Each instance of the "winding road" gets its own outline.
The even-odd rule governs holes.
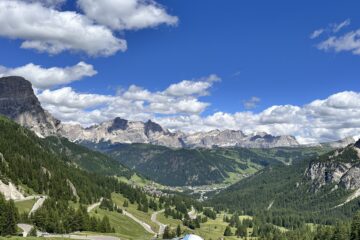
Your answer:
[[[140,224],[146,231],[152,234],[156,235],[156,234],[151,228],[151,226],[137,218],[130,213],[124,210],[123,209],[123,214],[128,217],[132,219],[136,222]]]
[[[88,214],[90,212],[97,207],[100,206],[100,205],[103,200],[103,198],[100,198],[100,201],[89,206],[88,206],[87,210]]]
[[[159,234],[159,236],[163,234],[165,229],[167,225],[166,225],[162,223],[157,220],[157,215],[160,213],[162,213],[166,210],[164,209],[153,213],[151,216],[151,221],[158,225],[159,227],[158,236]]]

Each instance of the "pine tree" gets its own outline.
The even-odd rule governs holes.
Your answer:
[[[224,232],[224,236],[232,236],[232,232],[230,226],[227,226]]]
[[[350,236],[350,240],[360,240],[360,212],[357,212],[354,216],[352,221],[351,228]]]
[[[170,239],[171,237],[171,232],[169,231],[171,231],[169,227],[170,226],[166,226],[164,230],[163,237],[163,239]]]
[[[178,225],[176,231],[177,238],[178,237],[180,237],[182,233],[182,231],[180,225]]]

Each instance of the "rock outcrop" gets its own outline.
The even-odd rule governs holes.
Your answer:
[[[316,192],[326,185],[334,185],[336,188],[341,187],[347,190],[356,190],[360,189],[360,140],[354,144],[352,144],[345,148],[332,151],[332,152],[317,159],[311,162],[308,168],[305,173],[306,177],[311,180],[312,186],[312,190]]]
[[[30,82],[21,77],[4,77],[0,79],[0,115],[4,115],[35,132],[40,136],[47,136],[56,134],[60,124],[60,121],[54,118],[46,111],[42,108],[40,103],[35,95]]]

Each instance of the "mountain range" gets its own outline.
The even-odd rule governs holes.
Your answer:
[[[97,143],[106,142],[110,144],[127,143],[125,144],[138,143],[142,143],[165,146],[173,148],[195,148],[199,147],[204,148],[238,146],[238,147],[259,148],[288,147],[300,146],[295,137],[291,136],[274,136],[263,132],[246,135],[242,131],[236,130],[214,130],[209,132],[185,133],[179,131],[172,132],[164,128],[158,124],[150,120],[146,122],[135,121],[131,121],[119,118],[104,122],[100,124],[85,128],[79,125],[75,125],[65,124],[53,117],[50,113],[43,109],[33,90],[30,82],[21,77],[4,77],[0,79],[0,114],[6,116],[24,126],[32,130],[39,136],[44,137],[54,135],[65,137],[74,142],[88,142]]]

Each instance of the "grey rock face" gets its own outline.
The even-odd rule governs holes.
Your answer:
[[[305,173],[306,177],[311,180],[312,184],[312,190],[316,192],[321,188],[329,184],[334,184],[339,187],[342,187],[348,190],[355,190],[360,189],[360,150],[358,146],[360,143],[359,140],[357,143],[350,145],[344,149],[336,150],[325,159],[313,161],[309,166]]]
[[[219,130],[215,130],[205,133],[197,133],[185,136],[184,141],[187,146],[192,147],[202,147],[209,148],[214,146],[223,147],[232,146],[236,146],[250,148],[263,148],[286,147],[290,147],[299,146],[299,144],[293,136],[273,136],[269,134],[265,133],[257,133],[250,135],[245,135],[242,131],[228,130],[221,131]]]
[[[145,123],[137,121],[129,121],[117,118],[111,121],[107,121],[89,128],[84,128],[79,125],[63,125],[60,131],[61,135],[66,137],[70,140],[79,142],[84,141],[89,141],[94,143],[105,142],[110,142],[111,144],[124,143],[144,143],[160,145],[176,148],[183,147],[183,143],[180,137],[177,133],[172,133],[167,130],[165,130],[159,125],[153,122],[149,121]]]
[[[39,135],[46,136],[56,134],[58,128],[60,124],[60,121],[54,118],[42,108],[40,103],[34,93],[30,82],[21,77],[4,77],[0,79],[0,114],[6,116],[24,126],[32,130]]]

